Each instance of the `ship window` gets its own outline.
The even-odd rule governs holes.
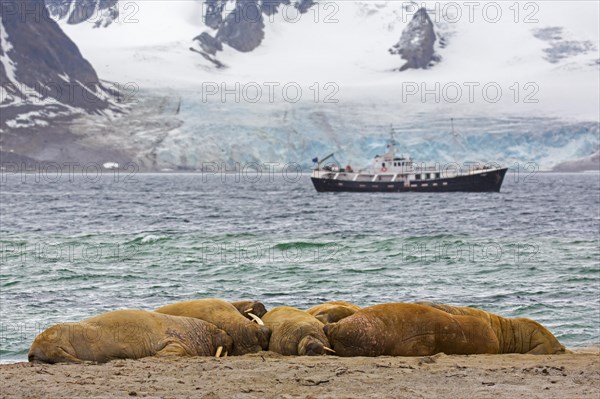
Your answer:
[[[416,174],[415,176],[415,180],[420,180],[421,179],[421,175],[420,174]]]
[[[386,167],[385,161],[383,164],[382,162],[382,167]]]
[[[435,176],[438,180],[440,177],[440,173],[436,173]]]

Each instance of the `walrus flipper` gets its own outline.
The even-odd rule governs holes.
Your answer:
[[[177,356],[181,357],[190,355],[184,346],[177,342],[170,342],[162,349],[157,352],[155,356],[162,357],[177,357]]]

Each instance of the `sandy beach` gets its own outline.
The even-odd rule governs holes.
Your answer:
[[[17,363],[0,366],[0,398],[79,398],[136,397],[170,398],[189,397],[212,399],[223,398],[518,398],[600,398],[600,347],[573,350],[570,354],[537,356],[516,354],[500,355],[449,356],[443,354],[427,357],[342,358],[333,356],[309,357],[285,357],[271,352],[228,358],[147,358],[139,360],[118,360],[103,364],[64,364],[56,365]]]

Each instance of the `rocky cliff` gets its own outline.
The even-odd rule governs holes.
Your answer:
[[[405,28],[402,33],[398,43],[390,49],[390,53],[400,55],[402,59],[407,62],[398,69],[402,71],[409,69],[426,69],[439,59],[434,52],[434,45],[436,41],[436,35],[433,24],[425,8],[420,8],[414,15],[412,19]]]

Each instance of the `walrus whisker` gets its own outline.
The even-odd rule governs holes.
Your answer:
[[[249,316],[258,324],[262,326],[264,326],[264,322],[256,315],[252,313],[248,313]]]
[[[332,349],[328,347],[324,346],[323,347],[324,350],[335,354],[336,353],[335,350]]]
[[[223,346],[219,346],[217,349],[215,356],[217,358],[219,358],[223,349]]]

